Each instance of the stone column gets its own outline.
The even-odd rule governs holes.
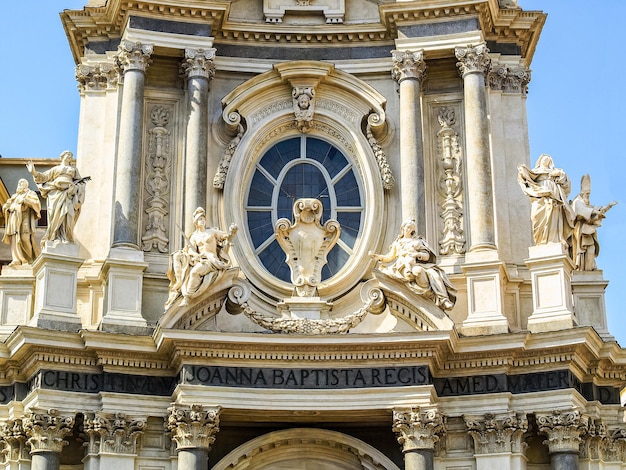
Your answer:
[[[23,421],[24,429],[28,437],[27,444],[30,445],[30,450],[32,461],[31,470],[60,470],[60,455],[63,447],[69,444],[64,438],[72,433],[72,429],[74,424],[74,417],[63,417],[57,410],[50,410],[46,412],[36,411],[29,411]]]
[[[525,458],[523,454],[523,435],[528,429],[528,423],[525,413],[519,413],[509,412],[496,415],[491,413],[478,416],[464,415],[466,426],[474,441],[476,465],[476,470],[489,470],[498,468],[517,469],[525,468]]]
[[[582,441],[582,436],[586,433],[589,423],[588,417],[582,414],[577,410],[568,410],[566,411],[555,411],[551,413],[537,413],[536,416],[539,432],[548,436],[545,442],[548,446],[551,460],[551,470],[577,470],[579,467],[579,459],[580,445]]]
[[[100,469],[135,470],[135,459],[137,455],[137,442],[145,427],[147,421],[129,418],[120,413],[112,414],[97,413],[85,416],[84,431],[90,439],[87,444],[87,454],[84,460],[84,470]]]
[[[32,467],[30,457],[26,443],[27,437],[22,424],[22,420],[18,419],[11,419],[2,423],[0,427],[0,439],[4,444],[3,452],[5,456],[5,461],[6,469],[17,470],[28,470]]]
[[[423,56],[423,51],[412,52],[395,50],[392,54],[393,62],[392,77],[399,83],[400,101],[400,132],[401,196],[402,217],[403,221],[413,217],[416,221],[418,231],[421,235],[426,233],[425,210],[425,200],[423,142],[420,97],[420,82],[425,75],[426,67]]]
[[[144,88],[145,74],[153,48],[152,45],[123,41],[120,45],[117,58],[119,66],[123,75],[123,86],[116,162],[115,187],[113,247],[125,247],[138,250],[141,176],[142,127],[144,102]]]
[[[490,64],[487,47],[483,44],[477,46],[457,47],[455,51],[464,85],[465,135],[466,142],[468,207],[470,220],[470,251],[496,249],[495,241],[493,192],[491,172],[488,115],[486,100],[485,76]]]
[[[219,430],[219,419],[220,407],[214,407],[204,410],[201,405],[192,405],[188,409],[175,406],[169,409],[168,428],[172,434],[172,439],[175,443],[178,456],[178,468],[188,470],[208,470],[208,454],[215,440],[215,436]]]
[[[184,210],[183,217],[186,233],[191,233],[193,229],[193,213],[197,207],[205,207],[206,201],[208,121],[208,102],[209,82],[215,74],[214,60],[216,49],[211,49],[185,49],[185,58],[182,64],[181,68],[187,80],[187,98],[188,116],[186,132],[186,145],[184,171]]]
[[[409,410],[393,410],[393,430],[397,435],[398,442],[402,445],[402,449],[404,456],[405,466],[405,470],[433,470],[434,466],[433,458],[434,454],[435,444],[445,431],[444,425],[442,417],[436,409],[429,409],[421,410],[418,406]]]

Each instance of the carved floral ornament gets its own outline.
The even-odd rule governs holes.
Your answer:
[[[408,410],[393,410],[393,430],[397,435],[397,440],[402,446],[404,452],[415,450],[432,450],[441,437],[445,432],[445,425],[442,415],[435,409],[423,409],[419,407],[414,407]]]
[[[189,448],[210,449],[214,442],[219,429],[219,418],[221,407],[209,407],[205,409],[202,405],[193,404],[189,407],[184,407],[176,405],[168,409],[167,429],[171,432],[172,440],[177,444],[177,450]]]

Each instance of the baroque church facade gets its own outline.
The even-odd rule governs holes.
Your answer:
[[[74,59],[81,102],[76,160],[64,152],[58,161],[5,161],[0,164],[5,240],[12,247],[0,276],[0,469],[168,470],[353,470],[626,469],[626,428],[620,396],[626,380],[626,354],[607,330],[604,291],[608,283],[595,263],[596,231],[610,206],[591,207],[587,180],[573,204],[566,172],[544,154],[531,169],[525,105],[532,59],[546,16],[503,0],[372,1],[368,0],[90,0],[84,8],[60,13]]]

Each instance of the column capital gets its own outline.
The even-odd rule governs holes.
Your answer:
[[[624,462],[626,458],[626,429],[620,428],[621,429],[616,429],[609,432],[603,438],[600,448],[600,457],[605,462]]]
[[[190,48],[185,48],[185,57],[181,65],[181,72],[187,79],[196,78],[204,78],[211,80],[215,74],[215,70],[214,59],[216,55],[216,48],[204,49],[200,48],[196,49]]]
[[[536,417],[539,431],[547,436],[547,440],[543,442],[548,446],[550,453],[579,453],[582,440],[581,436],[585,433],[589,425],[589,418],[578,410],[567,410],[563,411],[555,411],[551,413],[536,413]]]
[[[84,432],[89,436],[88,449],[88,453],[92,454],[103,453],[101,452],[120,454],[136,454],[138,437],[142,434],[146,424],[145,420],[128,418],[122,413],[111,414],[103,413],[96,413],[85,416],[84,427]]]
[[[6,455],[6,459],[10,461],[16,461],[22,459],[28,459],[30,458],[27,445],[26,444],[28,437],[24,429],[23,424],[21,419],[10,419],[0,424],[0,441],[4,442],[5,446],[2,452]]]
[[[455,47],[455,53],[456,57],[459,61],[457,64],[463,77],[472,73],[479,73],[484,74],[488,71],[491,61],[488,55],[489,51],[486,44],[480,44],[478,45],[469,45],[465,47]]]
[[[63,439],[72,433],[72,429],[74,424],[74,417],[64,416],[57,410],[52,409],[47,411],[38,411],[32,410],[28,412],[23,420],[23,425],[25,432],[28,437],[27,443],[31,448],[31,454],[46,452],[60,453],[65,445],[69,443]]]
[[[525,67],[510,67],[506,65],[498,65],[496,66],[491,66],[487,74],[487,79],[490,89],[506,93],[526,95],[528,90],[528,85],[531,79],[531,72],[529,68]]]
[[[524,445],[522,441],[523,435],[528,429],[528,421],[525,413],[507,412],[509,413],[497,414],[487,413],[483,415],[463,415],[469,433],[474,440],[475,454],[488,454],[508,452],[518,453],[522,453]]]
[[[118,77],[115,64],[103,62],[91,64],[80,64],[76,66],[75,75],[78,85],[79,91],[82,93],[86,91],[105,91],[113,88],[117,85]]]
[[[423,51],[409,51],[393,50],[392,53],[393,65],[391,73],[393,79],[399,83],[406,79],[412,79],[421,80],[425,77],[427,67],[424,59],[424,55]]]
[[[403,453],[420,450],[434,450],[435,444],[445,431],[445,426],[443,418],[436,409],[421,409],[417,406],[407,410],[393,410],[393,430],[397,435],[397,440],[402,446]]]
[[[153,45],[123,40],[118,47],[118,52],[116,56],[118,68],[120,69],[122,74],[123,74],[130,70],[135,70],[144,73],[151,62],[150,57],[153,51]]]
[[[201,405],[194,404],[189,407],[174,406],[168,409],[169,414],[167,423],[167,427],[172,435],[172,440],[177,444],[177,450],[198,448],[210,450],[211,447],[215,440],[215,436],[219,430],[219,421],[220,407],[211,407],[206,409]]]

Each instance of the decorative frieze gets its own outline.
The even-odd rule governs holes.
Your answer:
[[[555,411],[549,414],[537,413],[536,416],[539,431],[547,436],[545,443],[549,448],[549,453],[577,453],[579,452],[583,434],[588,430],[589,424],[589,418],[578,410],[569,410],[567,411]]]
[[[437,134],[437,144],[438,160],[441,172],[438,191],[442,198],[440,205],[441,209],[440,217],[444,220],[439,243],[439,253],[443,255],[465,254],[465,239],[463,227],[463,194],[462,171],[462,152],[458,134],[453,127],[456,123],[456,116],[453,108],[444,107],[437,110],[437,118],[441,128]]]
[[[74,417],[64,416],[57,410],[52,409],[47,411],[32,411],[27,412],[23,421],[23,427],[25,432],[28,437],[26,443],[30,446],[32,454],[40,452],[49,452],[60,453],[65,445],[69,444],[64,438],[71,434],[74,423]]]
[[[220,407],[212,407],[205,409],[200,405],[194,404],[187,408],[183,408],[178,406],[174,406],[168,409],[169,414],[166,426],[172,435],[172,439],[176,444],[177,450],[188,449],[204,449],[209,450],[214,442],[216,434],[219,430],[219,421]]]
[[[147,218],[142,239],[142,251],[157,251],[161,253],[168,253],[169,233],[167,218],[169,214],[170,189],[171,185],[170,176],[171,172],[172,156],[171,140],[172,134],[168,128],[171,111],[167,106],[158,105],[153,107],[150,113],[150,119],[153,126],[148,131],[147,153],[145,159],[145,173],[144,186],[145,192],[143,205]]]
[[[392,55],[393,65],[391,73],[393,79],[399,82],[406,79],[412,79],[421,80],[425,77],[426,71],[426,64],[424,60],[424,56],[423,51],[419,51],[415,52],[411,51],[407,51],[393,50]]]
[[[490,67],[487,77],[489,87],[493,90],[497,91],[501,91],[505,93],[516,93],[526,95],[528,90],[528,85],[531,79],[531,71],[525,67],[510,67],[506,65],[499,65]]]
[[[105,91],[109,89],[113,89],[117,86],[118,80],[118,75],[114,64],[103,62],[93,64],[79,64],[75,70],[75,76],[78,83],[78,89],[81,94],[87,91]]]
[[[511,412],[504,414],[495,414],[489,413],[479,416],[465,415],[464,419],[469,433],[472,437],[474,441],[475,454],[489,454],[509,452],[514,453],[523,453],[524,449],[523,436],[528,429],[528,421],[525,413],[518,413]]]
[[[215,76],[215,70],[214,60],[216,53],[216,49],[213,48],[209,49],[193,49],[187,48],[185,51],[185,57],[181,65],[181,74],[187,78],[203,78],[210,80]]]
[[[443,418],[436,409],[423,409],[419,407],[412,407],[411,409],[405,410],[393,410],[393,430],[397,435],[397,440],[402,445],[402,449],[404,453],[416,450],[434,450],[435,444],[439,441],[440,437],[445,431],[445,424]]]
[[[85,417],[84,426],[84,431],[89,437],[89,441],[87,444],[89,454],[107,453],[122,454],[136,454],[138,439],[143,432],[146,425],[145,420],[131,419],[120,413],[112,414],[97,413]]]
[[[462,76],[465,77],[467,74],[476,73],[486,74],[489,69],[491,61],[489,57],[489,51],[485,44],[480,44],[478,45],[469,45],[466,47],[459,47],[455,48],[455,55],[458,60],[457,65],[459,68]]]

